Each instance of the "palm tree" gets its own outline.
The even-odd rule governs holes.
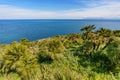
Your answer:
[[[95,32],[97,33],[101,36],[108,37],[112,35],[112,31],[108,29],[104,28],[101,28]]]
[[[80,29],[82,31],[84,31],[88,33],[94,31],[92,30],[96,29],[95,25],[90,25],[86,26]]]
[[[113,32],[115,36],[120,37],[120,30],[114,30]]]
[[[110,36],[113,36],[113,31],[108,29],[102,28],[101,28],[95,32],[99,34],[99,37],[103,38],[102,39],[102,43],[103,41],[105,45],[102,49],[102,50],[106,49],[106,48],[113,40],[114,39]]]
[[[92,33],[94,29],[96,29],[95,25],[88,25],[90,26],[86,26],[80,29],[80,30],[84,32],[83,35],[83,39],[88,39],[89,34]]]
[[[99,35],[104,35],[106,33],[106,29],[105,28],[101,28],[95,32],[99,33]]]

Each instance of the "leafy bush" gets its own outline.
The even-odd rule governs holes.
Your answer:
[[[9,44],[0,45],[0,54],[1,52],[0,61],[0,80],[51,80],[102,80],[120,80],[120,42],[119,31],[109,30],[110,29],[100,28],[100,29],[96,31],[94,25],[90,25],[80,29],[84,32],[80,34],[71,34],[63,36],[57,36],[50,38],[48,38],[31,42],[28,40],[23,38],[20,42],[13,42]]]
[[[37,65],[37,60],[35,55],[31,54],[27,47],[26,46],[19,43],[15,43],[11,44],[10,48],[7,50],[3,58],[1,65],[2,65],[1,68],[1,72],[7,74],[11,73],[15,73],[19,75],[22,79],[23,80],[30,80],[30,78],[32,78],[36,71]]]

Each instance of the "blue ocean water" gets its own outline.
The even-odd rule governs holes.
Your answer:
[[[87,25],[93,25],[93,24],[98,28],[103,27],[111,29],[120,29],[120,20],[61,20],[53,19],[55,20],[51,19],[47,20],[48,19],[43,19],[39,20],[0,20],[0,44],[7,43],[11,43],[13,41],[18,41],[22,38],[26,38],[30,40],[31,41],[37,40],[40,39],[54,36],[59,35],[63,35],[73,33],[78,33],[80,32],[80,28]]]

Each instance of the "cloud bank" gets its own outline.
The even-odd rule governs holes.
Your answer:
[[[48,11],[34,10],[21,8],[9,5],[0,5],[0,19],[79,19],[92,18],[97,19],[95,18],[100,19],[98,18],[107,19],[120,19],[120,1],[118,0],[113,0],[115,1],[109,0],[98,0],[100,1],[94,0],[77,0],[75,1],[81,4],[82,3],[87,6],[86,7],[82,7],[75,9],[66,10],[60,11]]]

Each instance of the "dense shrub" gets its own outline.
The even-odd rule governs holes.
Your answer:
[[[37,67],[37,60],[35,55],[31,54],[28,48],[26,47],[28,46],[25,46],[19,43],[14,43],[12,44],[11,44],[9,49],[7,50],[6,51],[6,52],[2,60],[1,65],[1,72],[5,74],[14,73],[18,74],[21,78],[23,80],[30,80],[33,76],[34,75],[35,75]]]
[[[120,42],[119,31],[113,31],[108,29],[102,28],[96,31],[94,25],[90,25],[80,29],[84,32],[80,34],[79,33],[75,34],[71,34],[63,36],[57,36],[50,38],[48,38],[31,42],[29,40],[25,39],[24,38],[19,41],[21,42],[13,42],[9,44],[0,45],[0,80],[102,80],[120,80]]]

